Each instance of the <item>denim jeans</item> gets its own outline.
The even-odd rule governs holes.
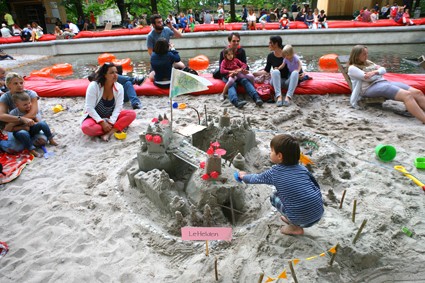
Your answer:
[[[36,148],[33,144],[34,138],[34,137],[38,135],[42,130],[43,132],[49,141],[52,137],[52,134],[48,125],[45,121],[41,121],[30,127],[29,131],[23,130],[17,131],[13,133],[13,134],[16,139],[17,140],[23,144],[24,148],[31,150]]]
[[[123,86],[124,90],[124,102],[130,101],[131,105],[139,104],[141,103],[136,93],[133,84],[135,79],[127,76],[119,75],[118,78],[118,83],[119,83]]]
[[[228,98],[231,103],[236,107],[239,100],[237,92],[237,83],[241,83],[245,90],[248,95],[252,98],[254,102],[260,99],[258,93],[252,83],[247,78],[244,78],[236,80],[235,84],[228,89]],[[223,81],[227,83],[227,78],[223,78]]]
[[[287,92],[286,94],[289,98],[293,98],[294,92],[298,84],[299,76],[299,75],[298,71],[293,71],[290,75],[288,79],[281,78],[281,74],[279,70],[272,70],[271,73],[271,82],[270,82],[273,87],[275,91],[275,96],[276,100],[280,95],[281,97],[281,88],[283,87],[287,88]]]

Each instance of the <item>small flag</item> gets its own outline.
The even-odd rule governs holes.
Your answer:
[[[321,253],[320,256],[323,257],[325,256],[325,253]]]
[[[173,68],[172,71],[170,86],[170,98],[172,98],[182,94],[184,94],[201,91],[203,90],[207,90],[209,85],[213,85],[210,81],[205,78],[195,75]]]
[[[305,259],[307,260],[311,260],[317,258],[317,256],[313,256],[311,257]]]
[[[265,283],[272,282],[275,280],[276,280],[276,279],[269,277],[267,277],[267,281],[266,279]]]
[[[330,250],[329,248],[329,252],[331,252],[333,254],[337,253],[336,252],[336,246],[332,247]]]
[[[287,275],[286,270],[285,268],[282,273],[278,276],[278,279],[287,279]]]
[[[300,261],[300,259],[293,259],[292,261],[294,266],[298,264]]]

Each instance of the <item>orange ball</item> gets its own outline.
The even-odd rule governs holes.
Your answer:
[[[198,71],[207,69],[209,65],[209,60],[207,56],[203,55],[199,55],[195,57],[190,59],[189,60],[189,67],[194,70]]]
[[[332,71],[334,72],[338,70],[338,66],[336,60],[336,58],[339,56],[336,54],[326,54],[328,55],[323,55],[319,60],[319,69],[323,71]]]

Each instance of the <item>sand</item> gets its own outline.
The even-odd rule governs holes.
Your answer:
[[[205,96],[182,96],[176,99],[201,111],[207,105],[209,114],[214,119],[227,106],[233,118],[249,117],[259,145],[246,156],[249,172],[260,172],[271,165],[268,159],[270,138],[277,133],[291,133],[303,140],[313,141],[320,147],[310,156],[316,164],[310,168],[320,184],[326,206],[324,216],[318,224],[305,230],[305,236],[285,236],[278,232],[283,223],[267,199],[273,188],[265,185],[249,185],[245,188],[256,204],[255,210],[238,216],[231,242],[213,241],[209,243],[209,256],[205,256],[205,242],[184,241],[168,232],[168,227],[176,221],[162,212],[141,192],[130,186],[126,171],[136,164],[136,156],[140,146],[139,137],[153,117],[168,111],[168,99],[164,97],[142,97],[143,109],[137,111],[137,118],[130,127],[125,140],[113,139],[108,143],[82,135],[79,125],[84,102],[84,98],[41,98],[40,105],[45,119],[57,134],[58,147],[47,146],[55,155],[49,159],[35,158],[15,181],[0,187],[0,240],[9,243],[10,252],[0,260],[0,282],[216,282],[214,274],[214,261],[217,257],[219,282],[257,282],[261,273],[276,278],[286,267],[289,281],[293,281],[288,266],[288,259],[302,259],[294,268],[299,282],[424,282],[425,222],[424,192],[410,180],[392,168],[400,164],[425,183],[425,171],[414,168],[413,159],[425,155],[425,127],[417,120],[399,115],[384,107],[369,107],[363,111],[350,108],[348,96],[296,96],[293,105],[287,108],[277,108],[272,104],[266,104],[260,109],[251,102],[242,111],[232,107],[228,102],[220,103],[217,95]],[[393,162],[383,163],[375,158],[374,146],[385,143],[395,146],[398,154]],[[197,123],[197,117],[192,109],[174,111],[175,122],[179,125]],[[333,266],[329,266],[330,255],[309,260],[305,259],[325,252],[338,243],[340,247]],[[351,242],[365,218],[368,222],[356,244]],[[353,201],[357,199],[357,211],[355,224],[351,219]],[[62,104],[67,109],[56,114],[50,109],[57,104]],[[338,209],[343,190],[347,191],[343,207]],[[414,233],[410,238],[400,230],[405,226]],[[390,108],[404,108],[399,104],[391,101]]]

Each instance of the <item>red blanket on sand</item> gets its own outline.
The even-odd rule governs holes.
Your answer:
[[[23,151],[15,154],[11,154],[4,152],[0,152],[0,163],[2,166],[2,173],[0,173],[0,184],[4,184],[10,182],[19,176],[26,165],[30,163],[33,160],[34,156],[29,153],[27,149]],[[0,137],[3,139],[5,137]],[[7,140],[7,135],[6,138]]]

